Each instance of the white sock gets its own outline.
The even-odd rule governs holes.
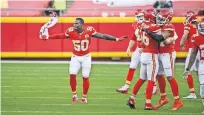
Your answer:
[[[130,97],[131,99],[135,99],[135,98],[132,94]]]
[[[77,97],[77,94],[74,94],[73,97]]]
[[[129,85],[127,84],[124,85],[125,88],[129,88]]]

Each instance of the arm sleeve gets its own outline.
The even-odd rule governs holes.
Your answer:
[[[65,34],[66,33],[62,33],[58,34],[54,34],[49,36],[49,39],[66,39],[67,38]]]
[[[151,37],[153,37],[151,38],[159,42],[160,42],[164,40],[164,37],[161,35],[159,35],[150,31],[151,30],[146,29],[145,32]]]

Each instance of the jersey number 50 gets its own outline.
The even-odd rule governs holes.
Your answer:
[[[74,48],[76,51],[86,51],[87,50],[89,45],[89,41],[87,40],[73,40]]]

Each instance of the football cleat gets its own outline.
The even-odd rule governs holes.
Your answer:
[[[87,102],[87,98],[82,97],[81,102],[81,103],[86,104]]]
[[[127,104],[130,108],[131,109],[135,109],[136,108],[135,105],[134,99],[130,98],[129,99],[127,102]]]
[[[157,108],[156,108],[150,103],[145,103],[145,106],[144,110],[157,110]]]
[[[183,105],[182,101],[179,99],[178,100],[174,100],[174,102],[173,106],[171,110],[174,111],[175,111],[181,108]]]
[[[130,89],[124,86],[120,87],[122,88],[117,88],[116,91],[120,93],[127,94],[128,93],[128,89]]]
[[[191,93],[187,96],[182,98],[187,99],[197,99],[197,96],[193,93]]]
[[[157,109],[161,107],[169,102],[168,99],[169,98],[160,98],[160,99],[156,107],[154,108],[158,108]]]
[[[72,102],[73,104],[77,103],[78,98],[76,94],[75,95],[74,94],[72,98]]]

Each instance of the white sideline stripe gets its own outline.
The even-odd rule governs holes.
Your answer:
[[[59,111],[1,111],[4,113],[62,113],[60,114],[68,113],[87,114],[122,114],[120,113],[125,114],[137,114],[135,113],[142,114],[152,114],[152,112],[140,112],[136,111],[130,112],[103,112],[105,111],[101,112],[97,111],[98,112],[73,112]],[[201,114],[199,113],[188,113],[190,112],[186,113],[171,112],[154,112],[160,114],[165,114],[169,115],[167,114],[180,115],[188,115],[197,114]],[[89,105],[88,103],[87,105]]]
[[[68,97],[2,97],[3,100],[3,98],[8,99],[66,99],[66,100],[70,98]],[[129,98],[125,99],[127,98],[114,98],[106,97],[102,98],[98,97],[100,98],[89,98],[87,99],[94,100],[115,100],[119,99],[123,100],[127,99],[126,100]],[[195,99],[183,99],[181,100],[195,101],[201,101],[201,99],[199,98]],[[145,98],[136,97],[135,100],[144,100]],[[143,93],[137,93],[140,94],[145,94]],[[166,94],[170,94],[172,93],[168,93]],[[188,105],[186,106],[190,106],[192,105]],[[109,103],[108,105],[110,105]],[[192,106],[194,106],[193,104]],[[105,95],[105,92],[104,93]]]
[[[30,63],[43,64],[41,63],[46,64],[68,64],[71,62],[69,61],[31,61],[17,60],[12,60],[6,61],[8,60],[2,60],[1,63]],[[121,62],[107,61],[92,61],[92,64],[121,64],[126,65],[130,63],[131,62]],[[176,65],[184,65],[184,63],[176,63]]]

